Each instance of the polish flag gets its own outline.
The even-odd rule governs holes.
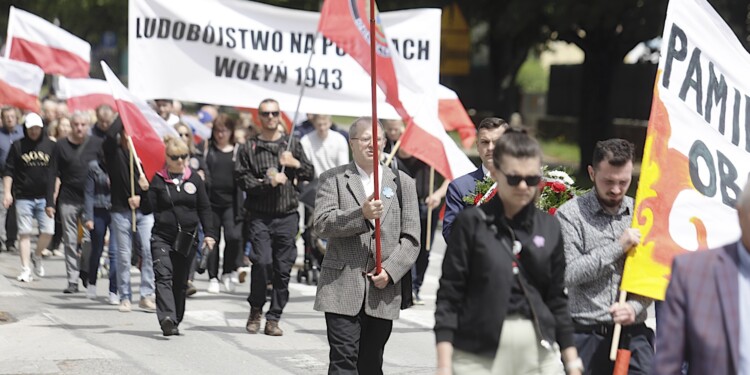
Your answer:
[[[465,154],[447,134],[438,116],[438,106],[434,105],[434,113],[425,110],[430,106],[423,103],[411,102],[408,108],[403,105],[399,96],[399,83],[412,83],[409,76],[403,76],[404,70],[401,64],[395,65],[399,58],[397,54],[392,54],[390,44],[382,28],[379,17],[375,15],[378,28],[376,35],[376,49],[377,83],[386,96],[386,102],[392,106],[405,122],[407,128],[401,138],[401,148],[429,165],[449,181],[470,172],[476,168]],[[325,0],[321,14],[318,29],[322,34],[351,56],[371,75],[370,61],[369,10],[368,0]],[[416,96],[427,97],[429,93],[424,91]]]
[[[38,66],[17,61],[0,58],[0,104],[13,106],[38,113],[40,109],[38,97],[43,83],[44,73]]]
[[[22,61],[37,65],[43,69],[45,73],[56,74],[73,78],[85,78],[89,77],[91,47],[89,43],[40,17],[20,9],[11,6],[8,23],[5,57],[15,60]]]
[[[58,82],[59,86],[57,92],[58,98],[65,100],[71,112],[78,110],[82,111],[95,109],[102,104],[106,104],[113,108],[117,108],[112,94],[112,90],[108,82],[104,80],[85,78],[78,78],[70,79],[60,76]]]
[[[179,138],[178,132],[156,113],[145,101],[134,96],[119,80],[104,61],[100,62],[106,79],[110,86],[118,111],[126,132],[131,138],[137,154],[142,162],[146,176],[150,180],[156,172],[164,167],[165,161],[165,147],[163,141],[164,136],[169,135]]]
[[[439,117],[446,131],[457,131],[460,137],[463,148],[467,150],[471,149],[476,139],[476,128],[457,95],[454,91],[440,84],[438,92],[438,96],[439,100],[438,105]]]

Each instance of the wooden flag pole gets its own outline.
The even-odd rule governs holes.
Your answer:
[[[135,197],[135,188],[134,165],[134,149],[132,146],[132,140],[128,137],[129,146],[130,150],[129,155],[130,179],[131,194],[131,198]],[[135,233],[137,230],[136,221],[137,217],[136,213],[136,209],[131,207],[132,218],[131,222],[132,226],[132,231]]]
[[[387,157],[384,163],[386,167],[389,167],[398,150],[400,147],[401,143],[401,139],[399,139],[395,144],[392,149],[390,153]]]
[[[427,205],[427,216],[426,248],[427,252],[431,250],[432,224],[432,209]],[[432,196],[434,192],[435,169],[432,167],[430,168],[429,185],[429,193],[428,197]]]
[[[372,126],[373,160],[374,200],[380,200],[379,161],[378,123],[377,108],[377,90],[376,57],[376,13],[375,0],[370,0],[370,46],[371,68],[371,90]],[[375,220],[376,269],[374,274],[378,275],[382,270],[382,260],[380,228],[381,223],[379,218]]]
[[[613,334],[612,342],[610,352],[610,360],[615,361],[617,357],[617,353],[619,345],[622,328],[622,324],[615,324]],[[625,303],[627,296],[627,291],[621,291],[619,297],[619,303]]]

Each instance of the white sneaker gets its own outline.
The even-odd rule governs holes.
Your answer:
[[[33,278],[31,274],[31,269],[28,267],[22,267],[22,271],[20,275],[18,277],[17,275],[17,280],[23,282],[30,282],[34,279]]]
[[[52,251],[52,255],[56,257],[63,257],[64,255],[64,254],[61,250],[57,249],[55,249]]]
[[[87,298],[93,300],[95,300],[97,297],[96,285],[89,284],[87,287]]]
[[[219,282],[217,278],[212,278],[209,282],[209,286],[207,290],[208,293],[216,294],[220,293],[220,287]]]
[[[235,284],[232,279],[232,275],[228,275],[224,274],[226,275],[222,275],[222,283],[224,287],[227,292],[234,292],[235,288]],[[235,274],[235,272],[232,273]]]
[[[230,275],[230,279],[235,285],[240,284],[239,275],[240,274],[236,271],[232,271]]]
[[[48,249],[43,249],[41,253],[42,257],[49,257],[53,255],[52,251],[51,251]]]
[[[131,301],[127,299],[125,299],[120,301],[119,311],[124,313],[129,312],[131,312],[132,308],[131,307]]]
[[[111,305],[117,305],[121,302],[117,293],[109,292],[109,294],[108,303]]]
[[[31,258],[34,269],[34,273],[40,278],[45,276],[45,270],[42,263],[42,259],[35,256],[32,256]]]

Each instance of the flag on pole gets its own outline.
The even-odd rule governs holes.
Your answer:
[[[40,108],[38,97],[43,83],[44,73],[38,66],[17,61],[10,60],[2,58],[0,61],[0,104],[9,105],[28,110],[38,113]]]
[[[441,123],[436,109],[434,114],[425,112],[420,108],[413,107],[407,108],[403,105],[399,97],[399,81],[410,82],[409,77],[398,77],[396,72],[405,72],[405,69],[397,69],[394,58],[398,55],[392,55],[388,40],[377,15],[376,16],[378,27],[376,34],[376,63],[378,87],[385,93],[387,103],[391,105],[402,118],[407,126],[404,134],[401,139],[401,148],[428,164],[446,178],[450,180],[477,169],[447,134]],[[369,46],[369,0],[326,0],[323,5],[318,30],[356,60],[371,75],[371,68]]]
[[[8,23],[5,57],[16,60],[38,65],[45,73],[54,74],[75,78],[85,78],[89,77],[91,47],[89,43],[80,38],[36,15],[11,6]]]
[[[103,104],[107,104],[114,109],[116,106],[110,86],[107,81],[103,80],[86,78],[75,78],[71,79],[63,77],[59,77],[57,95],[61,99],[66,100],[68,106],[71,111],[82,110],[92,110]]]
[[[457,131],[461,139],[461,142],[464,149],[470,149],[473,145],[476,139],[476,127],[466,111],[462,103],[455,92],[446,86],[440,85],[438,92],[439,99],[438,106],[439,117],[446,131]]]
[[[106,79],[109,84],[120,116],[126,132],[131,138],[135,149],[143,166],[146,177],[150,180],[157,171],[164,167],[165,161],[165,147],[163,141],[163,136],[170,135],[179,138],[177,131],[166,123],[145,101],[134,96],[119,80],[103,60],[101,63]]]

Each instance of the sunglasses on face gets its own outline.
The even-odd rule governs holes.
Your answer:
[[[169,158],[174,161],[179,161],[177,160],[183,159],[184,160],[188,158],[188,154],[183,154],[179,155],[168,155]]]
[[[259,114],[260,116],[265,117],[277,117],[281,114],[280,113],[279,111],[260,111]]]
[[[511,175],[504,172],[497,170],[506,177],[506,180],[509,186],[517,186],[522,182],[520,181],[525,181],[527,187],[531,187],[536,186],[541,182],[542,176],[540,175],[525,176],[517,175]]]

